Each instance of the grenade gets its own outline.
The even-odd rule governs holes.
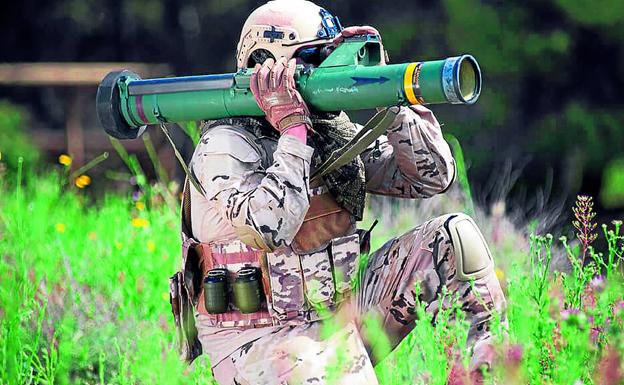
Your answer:
[[[207,312],[211,314],[219,314],[227,312],[229,302],[228,297],[227,274],[227,269],[214,269],[209,271],[203,282],[204,290],[204,302]]]
[[[244,314],[256,312],[260,310],[261,300],[261,291],[259,270],[254,267],[247,267],[240,270],[233,285],[234,301],[235,306]]]

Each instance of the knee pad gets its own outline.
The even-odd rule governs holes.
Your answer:
[[[457,278],[461,281],[475,280],[485,276],[493,270],[494,263],[488,246],[482,234],[472,218],[462,213],[452,215],[445,225],[451,239],[455,253],[457,272]]]

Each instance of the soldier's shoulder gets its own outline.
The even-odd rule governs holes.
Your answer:
[[[252,144],[255,137],[253,133],[247,131],[243,128],[225,124],[211,127],[202,135],[196,149],[194,156],[223,155],[228,155],[234,157],[243,162],[255,162],[260,160],[260,154],[256,146]]]

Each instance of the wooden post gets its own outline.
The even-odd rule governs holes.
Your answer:
[[[66,119],[66,136],[67,150],[69,154],[73,158],[72,169],[76,169],[84,165],[85,160],[84,137],[83,129],[81,120],[84,95],[80,86],[70,90],[71,94],[69,98]]]

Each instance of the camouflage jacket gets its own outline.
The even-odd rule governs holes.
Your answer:
[[[271,163],[267,164],[262,155],[246,136],[228,126],[218,126],[209,130],[202,136],[191,161],[191,167],[205,190],[205,197],[191,187],[192,213],[192,230],[196,239],[202,242],[222,242],[241,238],[241,234],[257,233],[269,250],[288,248],[299,229],[309,206],[311,190],[309,186],[310,162],[314,149],[304,144],[294,137],[283,135],[278,141],[266,140],[262,145],[272,153]],[[445,191],[455,178],[455,163],[448,145],[443,138],[440,126],[432,112],[423,106],[402,107],[394,122],[387,130],[387,135],[382,137],[361,155],[365,168],[367,193],[407,198],[426,198]]]

